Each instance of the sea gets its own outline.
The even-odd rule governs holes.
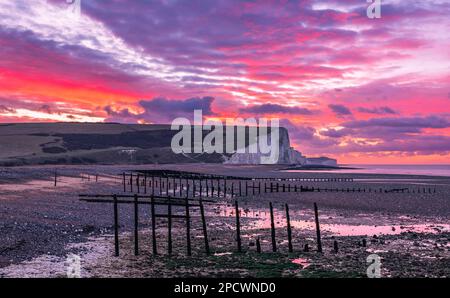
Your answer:
[[[395,165],[391,164],[387,165],[379,164],[380,165],[372,164],[341,164],[340,166],[345,168],[343,169],[338,169],[328,170],[324,169],[318,170],[291,170],[288,172],[319,172],[341,173],[376,174],[389,174],[412,175],[440,176],[445,176],[450,177],[450,164],[446,165],[403,165]],[[349,169],[345,169],[346,166]]]

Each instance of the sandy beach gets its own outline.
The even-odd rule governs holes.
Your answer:
[[[450,191],[450,177],[402,175],[303,172],[284,172],[280,166],[235,166],[203,164],[197,165],[108,166],[19,167],[0,168],[0,277],[62,277],[66,275],[66,257],[73,253],[81,256],[82,277],[191,277],[195,276],[220,277],[319,277],[366,277],[367,256],[376,253],[382,258],[382,274],[386,277],[450,277],[450,236],[448,195]],[[295,182],[298,186],[328,189],[357,189],[349,192],[295,192],[251,194],[237,198],[218,198],[214,204],[205,205],[211,251],[211,255],[206,257],[198,208],[192,210],[192,237],[193,257],[186,257],[184,220],[175,220],[173,224],[174,249],[171,257],[167,255],[167,219],[159,219],[157,225],[159,256],[152,256],[149,208],[140,207],[140,256],[133,255],[133,211],[131,205],[120,206],[120,257],[114,257],[114,246],[112,234],[113,214],[111,205],[81,202],[78,194],[87,193],[123,194],[120,173],[140,169],[172,169],[243,177],[314,178],[329,178],[344,177],[353,178],[353,182]],[[234,203],[236,199],[241,209],[242,243],[243,253],[236,253]],[[314,202],[318,204],[324,253],[316,253],[317,248],[313,206]],[[269,207],[271,201],[274,208],[278,252],[272,254]],[[288,253],[285,211],[285,204],[289,204],[294,252]],[[261,239],[262,254],[256,253],[256,237]],[[55,169],[58,174],[57,187],[53,186]],[[409,189],[409,192],[389,192],[395,189]],[[334,249],[335,240],[338,244],[338,253]],[[309,251],[304,251],[307,243]]]

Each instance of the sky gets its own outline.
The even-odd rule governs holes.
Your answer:
[[[337,158],[340,163],[450,163],[450,0],[383,0],[381,6],[381,19],[369,19],[366,14],[367,0],[296,1],[282,0],[239,1],[229,0],[187,0],[121,1],[81,0],[80,14],[75,13],[72,6],[64,0],[0,0],[0,123],[66,121],[140,123],[169,123],[178,116],[192,117],[194,109],[202,109],[205,119],[246,118],[255,117],[278,118],[289,131],[292,145],[307,156],[325,156]]]

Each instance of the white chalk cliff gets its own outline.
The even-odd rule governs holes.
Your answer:
[[[333,166],[337,166],[337,161],[326,157],[312,158],[308,158],[301,153],[290,146],[290,141],[288,131],[284,128],[279,128],[279,154],[278,159],[274,164],[299,165],[304,165]],[[231,157],[227,159],[224,163],[229,164],[265,164],[264,159],[270,154],[264,154],[260,152],[254,153],[249,153],[248,146],[246,149],[246,153],[234,153]],[[271,141],[270,134],[269,135],[269,145]]]

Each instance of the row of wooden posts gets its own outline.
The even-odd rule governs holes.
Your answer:
[[[173,250],[172,231],[172,219],[184,219],[186,224],[186,247],[188,256],[192,255],[191,238],[191,207],[199,207],[202,224],[205,250],[206,254],[210,254],[210,250],[206,220],[205,215],[204,203],[213,203],[211,200],[195,199],[154,196],[141,196],[136,194],[132,195],[80,195],[82,201],[94,203],[113,203],[114,225],[114,231],[115,255],[119,257],[119,204],[134,204],[134,251],[135,255],[139,255],[139,205],[145,204],[150,206],[151,214],[152,236],[152,248],[153,254],[158,255],[156,231],[156,218],[167,218],[167,252],[170,256]],[[242,252],[241,227],[239,205],[237,199],[234,204],[235,208],[236,224],[236,243],[238,252]],[[273,206],[271,202],[269,203],[271,226],[271,235],[272,251],[277,253],[276,231]],[[316,230],[317,251],[322,253],[322,247],[318,208],[316,203],[314,203],[314,210]],[[293,252],[292,233],[292,229],[290,221],[289,206],[285,204],[287,231],[288,248],[289,252]],[[185,207],[185,215],[173,214],[172,207]],[[155,206],[167,206],[167,214],[157,214],[155,210]],[[260,237],[256,238],[256,248],[258,253],[261,253]],[[334,245],[335,252],[337,250],[337,241]],[[305,251],[310,249],[305,245]],[[123,197],[123,201],[118,199]],[[142,199],[150,199],[145,201]]]
[[[230,197],[254,195],[263,193],[294,192],[348,192],[401,193],[436,193],[436,189],[426,188],[411,189],[409,188],[393,189],[351,188],[329,188],[311,187],[299,185],[292,185],[289,183],[271,182],[263,181],[263,186],[261,181],[247,180],[230,181],[218,178],[196,179],[154,176],[148,177],[147,175],[143,175],[130,173],[128,178],[126,173],[123,173],[122,183],[124,192],[134,192],[148,194],[148,187],[151,188],[150,193],[154,195],[156,189],[158,194],[163,194],[163,190],[167,196],[172,190],[172,195],[177,196],[190,195],[187,186],[192,184],[192,197],[202,196],[209,197],[227,197],[227,192]]]
[[[91,174],[85,174],[81,173],[80,176],[82,181],[91,181]],[[54,185],[56,188],[58,181],[58,173],[55,169],[54,176]],[[92,176],[93,181],[95,178],[95,182],[98,182],[99,178],[99,175],[97,174],[93,175]]]
[[[158,255],[156,231],[156,218],[166,218],[168,223],[168,242],[167,251],[170,256],[173,250],[172,231],[172,221],[175,219],[184,219],[186,224],[187,255],[191,256],[191,216],[190,207],[199,207],[202,221],[202,226],[205,243],[205,250],[208,255],[210,252],[207,231],[207,227],[204,208],[204,203],[213,203],[212,201],[203,199],[192,199],[187,197],[181,198],[151,195],[152,196],[140,196],[136,194],[132,195],[80,195],[82,201],[94,203],[113,203],[115,255],[119,257],[119,204],[134,204],[134,251],[135,255],[139,255],[139,205],[150,205],[152,232],[152,246],[153,254]],[[156,213],[155,206],[167,206],[167,214],[162,214]],[[184,207],[185,215],[173,214],[173,207]],[[120,201],[119,198],[125,198]]]

